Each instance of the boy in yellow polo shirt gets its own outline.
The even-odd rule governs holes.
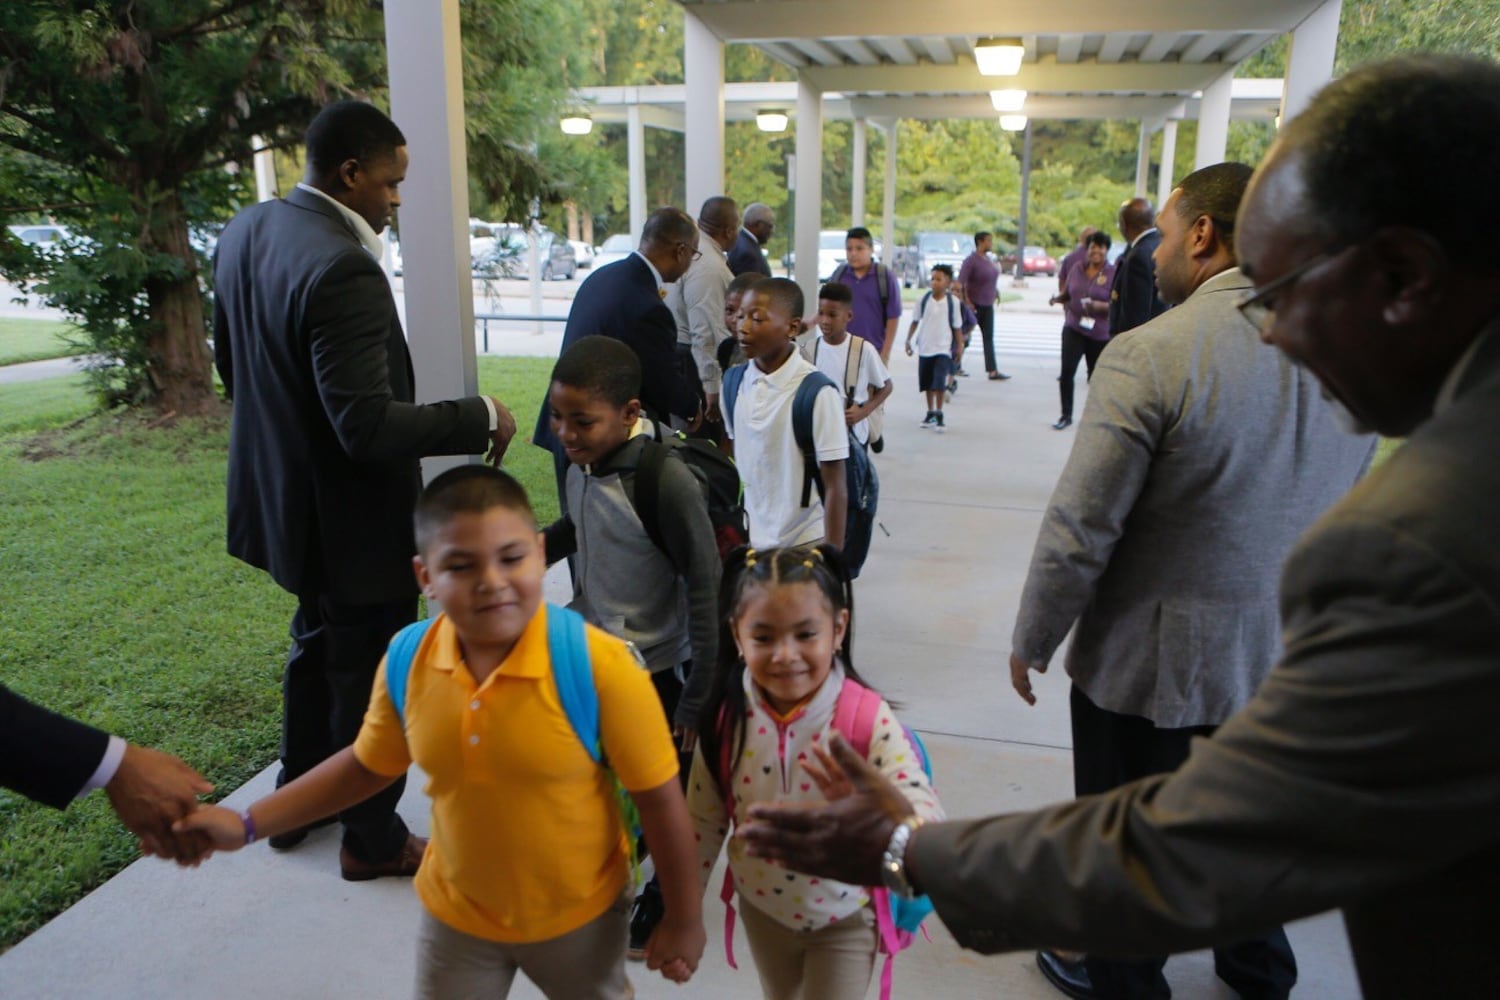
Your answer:
[[[563,709],[552,673],[541,587],[544,568],[542,543],[524,489],[504,472],[472,465],[445,472],[427,487],[416,507],[417,578],[427,598],[444,609],[420,642],[407,675],[403,717],[391,700],[382,662],[356,744],[238,814],[224,807],[204,807],[179,823],[181,829],[207,831],[217,849],[230,850],[332,814],[381,790],[415,762],[429,775],[433,834],[414,883],[425,909],[418,947],[418,997],[505,996],[519,968],[550,998],[617,1000],[630,994],[624,970],[629,895],[628,846],[609,775],[584,748]],[[624,643],[588,626],[587,646],[598,702],[603,757],[635,801],[666,899],[666,915],[648,945],[648,967],[682,983],[694,972],[705,945],[693,831],[677,777],[677,755],[650,678]]]

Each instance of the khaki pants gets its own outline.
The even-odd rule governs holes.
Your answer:
[[[524,972],[549,1000],[628,1000],[633,994],[625,972],[629,898],[627,894],[596,919],[572,932],[544,941],[522,944],[507,944],[481,939],[450,928],[423,910],[419,934],[415,996],[420,1000],[502,1000],[508,995],[517,970]]]
[[[766,1000],[864,1000],[873,974],[877,943],[873,911],[867,908],[840,921],[811,932],[792,930],[741,898],[738,907]]]

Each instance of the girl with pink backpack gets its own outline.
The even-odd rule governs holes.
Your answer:
[[[887,892],[818,879],[751,856],[729,833],[756,802],[821,801],[839,791],[822,780],[819,752],[836,731],[901,788],[919,815],[929,821],[943,818],[920,741],[899,723],[889,704],[860,679],[851,662],[852,589],[838,549],[825,545],[814,548],[738,549],[727,556],[722,587],[720,665],[700,719],[700,734],[689,779],[688,801],[698,837],[700,873],[705,885],[728,838],[728,870],[721,895],[728,907],[724,940],[731,967],[735,895],[765,996],[771,1000],[812,997],[822,1000],[861,1000],[867,993],[877,955],[883,953],[882,999],[890,996],[892,956],[909,943],[923,913],[894,908]]]

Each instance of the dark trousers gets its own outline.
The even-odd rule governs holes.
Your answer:
[[[1098,707],[1075,685],[1070,694],[1076,794],[1080,796],[1105,792],[1137,779],[1176,770],[1187,758],[1192,737],[1213,735],[1214,726],[1161,729],[1145,718],[1120,714]],[[1245,1000],[1280,1000],[1287,997],[1298,976],[1295,958],[1283,929],[1278,927],[1263,935],[1214,950],[1216,974]],[[1162,972],[1166,957],[1126,961],[1088,957],[1085,962],[1097,995],[1108,1000],[1168,1000],[1172,992]]]
[[[278,786],[304,774],[329,757],[354,743],[369,704],[375,672],[393,634],[416,619],[416,597],[375,605],[341,605],[320,594],[301,597],[290,627],[293,644],[284,668],[283,691],[282,768],[277,780]],[[338,815],[343,825],[343,845],[359,860],[378,864],[399,854],[409,833],[395,810],[405,785],[404,776],[382,791]]]
[[[994,304],[986,306],[975,306],[974,311],[977,318],[982,337],[984,361],[986,373],[997,372],[997,365],[994,344]]]
[[[1066,325],[1062,329],[1061,354],[1061,373],[1059,379],[1059,386],[1061,401],[1061,415],[1066,418],[1072,418],[1074,401],[1074,380],[1080,359],[1085,360],[1087,375],[1091,380],[1099,355],[1108,342],[1092,339]]]

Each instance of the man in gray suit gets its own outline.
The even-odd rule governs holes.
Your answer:
[[[780,859],[797,871],[927,893],[961,945],[989,953],[1051,944],[1124,958],[1228,943],[1280,922],[1341,907],[1366,1000],[1493,996],[1500,974],[1500,547],[1496,546],[1495,507],[1500,490],[1500,261],[1486,249],[1500,225],[1500,199],[1472,192],[1476,165],[1500,162],[1500,68],[1491,62],[1425,57],[1363,66],[1328,86],[1281,133],[1246,195],[1237,237],[1243,270],[1257,288],[1240,306],[1262,336],[1312,372],[1353,421],[1408,441],[1303,535],[1286,561],[1281,584],[1284,653],[1245,708],[1193,748],[1179,770],[1037,812],[917,827],[904,798],[836,738],[835,756],[852,781],[849,793],[819,810],[757,806],[742,833],[754,855]]]
[[[1101,793],[1142,777],[1174,770],[1187,758],[1190,738],[1209,734],[1246,703],[1280,653],[1276,593],[1280,565],[1297,537],[1353,484],[1368,463],[1375,442],[1341,433],[1312,375],[1264,346],[1234,306],[1250,286],[1235,264],[1234,221],[1252,168],[1227,162],[1190,173],[1170,195],[1158,219],[1155,277],[1163,300],[1176,307],[1115,340],[1099,361],[1075,444],[1044,516],[1013,631],[1011,678],[1020,697],[1034,704],[1028,670],[1044,671],[1069,630],[1077,623],[1068,655],[1076,794]],[[1091,957],[1082,963],[1043,950],[1037,964],[1058,989],[1078,999],[1161,1000],[1172,993],[1162,973],[1165,956],[1130,963]],[[1284,933],[1277,928],[1216,951],[1216,970],[1242,997],[1285,998],[1296,979],[1296,964]]]

